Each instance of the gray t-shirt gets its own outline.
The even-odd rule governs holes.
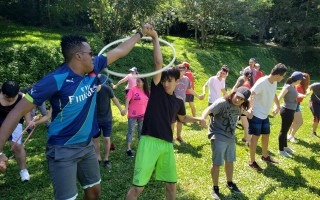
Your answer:
[[[238,118],[241,113],[241,109],[240,106],[237,106],[231,103],[224,98],[222,97],[218,99],[210,106],[210,112],[211,112],[213,116],[209,129],[209,138],[215,139],[221,141],[230,143],[234,143],[235,141],[235,133],[236,125]]]
[[[177,98],[182,99],[185,103],[186,95],[186,90],[191,88],[190,83],[190,81],[188,77],[187,76],[183,76],[178,82],[175,88],[174,93]]]
[[[285,84],[283,88],[283,89],[287,89],[289,91],[285,94],[284,98],[284,102],[283,107],[291,110],[296,110],[297,106],[297,101],[298,93],[294,87],[289,84]]]

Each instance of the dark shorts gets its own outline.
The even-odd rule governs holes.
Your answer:
[[[71,199],[76,197],[78,193],[77,190],[77,179],[84,190],[85,189],[100,184],[101,179],[100,176],[100,170],[92,141],[88,145],[84,144],[68,145],[64,146],[52,145],[47,144],[46,155],[48,162],[50,179],[51,179],[53,186],[55,199]]]
[[[252,119],[248,119],[249,125],[249,134],[252,135],[260,136],[262,134],[270,134],[270,124],[268,116],[266,119],[261,119],[257,117],[253,116],[253,118]]]
[[[194,95],[190,94],[186,94],[186,97],[185,102],[194,102]]]
[[[100,122],[98,123],[99,127],[99,131],[95,136],[94,134],[93,138],[98,138],[101,134],[102,133],[104,137],[109,137],[111,136],[112,126],[112,121],[106,121],[104,122]]]
[[[320,103],[315,102],[313,101],[309,101],[309,105],[311,110],[314,117],[314,122],[319,122],[320,114]]]

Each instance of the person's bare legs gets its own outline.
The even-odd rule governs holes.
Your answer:
[[[256,152],[257,144],[258,141],[260,136],[252,135],[251,137],[250,152],[250,164],[252,164],[255,160],[255,156]]]
[[[96,154],[97,160],[100,161],[101,161],[100,145],[100,137],[96,137],[98,138],[94,138],[93,142],[94,140],[94,146]]]
[[[313,128],[313,132],[316,133],[319,121],[317,120],[316,119],[313,123],[312,128]]]
[[[103,141],[104,139],[104,161],[105,161],[109,160],[109,156],[111,143],[110,137],[104,137]]]
[[[189,104],[191,111],[193,117],[196,117],[196,110],[194,102],[189,102]]]
[[[177,137],[178,139],[182,139],[181,135],[182,129],[182,123],[178,121],[176,122],[177,124]]]
[[[211,170],[211,174],[212,180],[214,186],[218,186],[219,175],[219,171],[220,167],[219,165],[212,164]]]
[[[166,183],[166,199],[168,200],[172,200],[176,199],[176,183]]]
[[[295,112],[294,117],[294,121],[293,121],[291,126],[289,130],[288,138],[291,137],[293,137],[294,138],[297,131],[302,125],[303,124],[303,120],[301,112]]]
[[[126,200],[136,200],[141,193],[144,189],[144,187],[142,187],[132,186],[129,190],[126,196]]]
[[[269,154],[268,153],[268,149],[269,135],[271,134],[262,134],[262,140],[261,138],[262,148],[262,156],[266,158],[266,156],[267,158]]]
[[[232,182],[233,180],[233,173],[234,167],[233,162],[225,162],[225,170],[226,174],[227,182]]]
[[[18,144],[18,143],[11,142],[11,147],[12,147],[14,143],[13,151],[15,156],[15,158],[20,169],[21,170],[26,169],[27,165],[26,167],[26,152],[22,144]]]
[[[244,137],[243,137],[247,142],[250,146],[250,137],[248,133],[249,126],[249,122],[248,121],[247,116],[242,116],[240,117],[244,132]]]
[[[84,195],[83,199],[86,200],[95,200],[99,199],[99,198],[101,194],[101,186],[102,185],[98,184],[96,185],[95,185],[91,187],[84,189]]]

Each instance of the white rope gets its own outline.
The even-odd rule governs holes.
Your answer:
[[[133,77],[138,78],[149,77],[162,72],[166,70],[172,66],[176,58],[176,52],[174,47],[173,46],[173,45],[166,41],[159,38],[159,42],[167,45],[172,48],[173,54],[173,58],[169,64],[162,68],[158,70],[148,73],[133,75]],[[126,37],[115,41],[108,44],[104,47],[101,50],[98,55],[101,55],[105,50],[114,45],[125,41],[129,39],[130,39],[130,37]],[[109,74],[111,74],[118,77],[123,77],[127,76],[127,74],[115,72],[108,69],[105,69],[105,71]],[[148,40],[152,40],[152,38],[150,37],[143,37],[140,39]]]

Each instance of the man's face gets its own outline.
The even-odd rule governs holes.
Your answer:
[[[281,82],[284,78],[286,75],[286,73],[282,74],[284,75],[275,75],[277,76],[276,79],[277,82]]]
[[[255,63],[253,60],[249,60],[249,65],[250,67],[254,67]]]
[[[172,95],[176,86],[177,82],[178,81],[174,79],[176,78],[170,77],[167,79],[162,81],[161,83],[164,88],[164,89],[166,92],[168,94]]]
[[[221,70],[219,74],[220,74],[219,77],[222,78],[226,78],[228,73],[226,71],[222,70]]]
[[[83,43],[83,47],[82,47],[80,52],[77,52],[78,56],[80,56],[81,61],[83,65],[83,69],[84,73],[88,73],[92,71],[93,71],[94,66],[93,62],[93,58],[94,58],[92,54],[91,49],[88,43],[84,42]]]
[[[9,97],[5,94],[1,93],[3,97],[3,100],[10,104],[10,103],[14,103],[14,101],[15,101],[18,94],[17,95],[13,97]]]

